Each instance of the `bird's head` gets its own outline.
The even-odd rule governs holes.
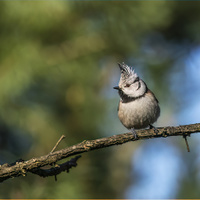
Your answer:
[[[146,91],[147,89],[146,85],[139,77],[134,71],[133,69],[124,63],[120,64],[121,63],[118,63],[121,73],[120,81],[119,82],[118,86],[114,87],[115,90],[116,88],[119,92],[119,96],[120,95],[122,99],[124,95],[129,97],[132,98],[136,98],[143,95]]]

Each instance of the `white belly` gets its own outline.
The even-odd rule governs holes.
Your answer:
[[[129,129],[132,128],[139,129],[148,127],[149,125],[154,123],[156,121],[160,114],[160,109],[158,103],[153,96],[152,96],[148,94],[143,97],[127,103],[123,103],[120,100],[119,107],[118,115],[120,120],[125,127]]]

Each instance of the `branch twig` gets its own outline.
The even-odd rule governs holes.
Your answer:
[[[47,165],[50,165],[58,161],[68,157],[86,152],[111,146],[115,145],[119,145],[130,141],[134,141],[144,139],[164,137],[175,136],[186,136],[195,133],[200,132],[200,123],[196,124],[186,125],[174,127],[161,127],[156,129],[156,133],[154,129],[142,130],[138,130],[137,133],[138,137],[136,139],[132,133],[126,133],[98,139],[94,140],[86,140],[80,143],[64,149],[59,150],[37,158],[33,158],[27,161],[20,161],[13,165],[5,164],[0,167],[0,183],[12,177],[16,177],[24,175],[28,172],[32,172],[32,171]]]
[[[58,140],[56,144],[53,148],[50,153],[53,153],[62,140],[65,138],[65,135],[62,135],[59,140]],[[57,181],[57,176],[56,175],[58,174],[55,174],[55,181]],[[55,166],[55,163],[52,164]],[[63,166],[65,164],[64,162]],[[41,170],[40,168],[39,170]],[[54,166],[54,168],[55,168],[55,167]]]
[[[185,141],[188,153],[189,152],[190,152],[189,144],[187,138],[187,136],[185,134],[183,137]]]
[[[53,176],[55,176],[59,174],[64,171],[66,171],[68,173],[70,168],[78,166],[77,165],[77,160],[82,156],[78,155],[80,156],[77,156],[71,159],[71,160],[59,165],[57,163],[55,167],[51,167],[50,169],[42,169],[38,168],[31,170],[30,171],[30,172],[38,175],[42,177]]]
[[[62,140],[65,138],[65,135],[62,135],[56,144],[53,148],[50,153],[53,153]]]

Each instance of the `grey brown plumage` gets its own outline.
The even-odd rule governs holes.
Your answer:
[[[123,64],[119,64],[120,69],[121,71],[121,75],[118,87],[115,87],[118,91],[120,98],[120,100],[118,108],[118,116],[120,120],[125,127],[129,129],[140,129],[145,128],[154,123],[160,115],[160,110],[159,103],[157,99],[150,89],[149,91],[147,86],[143,80],[139,78],[135,72],[127,65]]]

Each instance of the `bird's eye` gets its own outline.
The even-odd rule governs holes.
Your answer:
[[[125,87],[130,87],[130,84],[126,84]]]
[[[138,81],[139,81],[139,77],[136,77],[135,81],[134,79],[134,83]]]

